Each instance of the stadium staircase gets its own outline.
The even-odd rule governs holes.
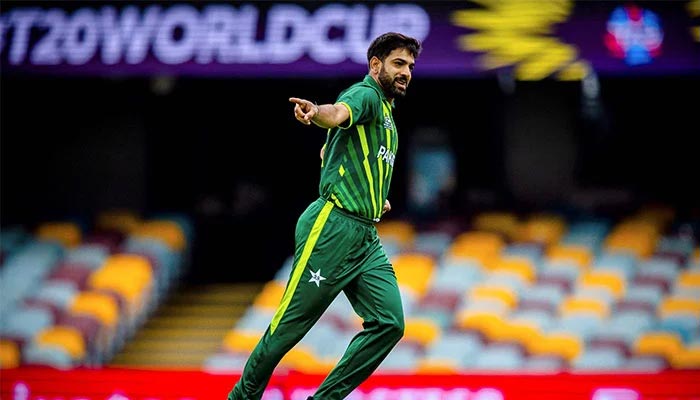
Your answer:
[[[111,361],[109,366],[135,368],[151,367],[158,368],[201,368],[206,358],[220,350],[225,335],[234,325],[261,290],[263,284],[255,283],[229,283],[225,284],[209,284],[183,285],[164,302],[148,321]]]

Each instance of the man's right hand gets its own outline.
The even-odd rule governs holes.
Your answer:
[[[306,125],[310,125],[314,116],[318,115],[319,108],[317,105],[307,100],[293,97],[288,99],[290,102],[295,104],[294,111],[295,118],[302,123]]]

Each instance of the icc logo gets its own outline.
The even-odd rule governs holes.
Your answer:
[[[607,24],[607,31],[605,35],[605,45],[614,57],[623,59],[629,65],[638,65],[650,63],[653,58],[660,54],[663,37],[663,33],[658,17],[654,12],[632,5],[616,7],[611,14]]]

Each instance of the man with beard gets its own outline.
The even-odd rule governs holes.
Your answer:
[[[374,224],[392,207],[387,199],[397,150],[398,137],[392,114],[395,98],[405,95],[422,44],[415,39],[393,31],[379,36],[370,45],[367,53],[369,72],[363,79],[341,92],[333,104],[317,105],[307,99],[291,98],[296,119],[306,125],[314,124],[327,130],[327,137],[321,153],[321,173],[318,198],[309,205],[299,218],[296,226],[294,260],[284,294],[268,328],[249,357],[241,377],[228,396],[229,400],[260,400],[274,369],[285,354],[305,336],[340,292],[344,292],[356,312],[363,320],[363,330],[354,336],[340,360],[311,398],[318,400],[343,399],[371,375],[403,336],[404,320],[401,298],[393,268],[381,244]]]

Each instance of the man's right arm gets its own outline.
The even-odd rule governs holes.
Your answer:
[[[350,113],[347,107],[342,104],[329,104],[317,105],[307,100],[293,97],[288,100],[295,104],[294,111],[295,119],[309,126],[312,122],[316,125],[323,128],[333,128],[343,123],[350,117]]]

